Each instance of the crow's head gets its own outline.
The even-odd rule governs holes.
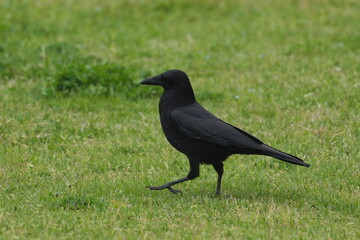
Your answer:
[[[179,90],[184,91],[188,90],[192,92],[192,88],[188,77],[186,73],[180,70],[173,69],[165,72],[159,75],[145,79],[139,84],[150,85],[157,85],[161,86],[166,90]]]

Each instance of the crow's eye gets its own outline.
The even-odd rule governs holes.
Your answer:
[[[161,80],[165,80],[166,79],[163,74],[160,75],[161,79]]]

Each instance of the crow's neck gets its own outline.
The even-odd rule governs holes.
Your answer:
[[[187,90],[187,91],[176,90],[178,91],[165,90],[160,99],[159,107],[162,109],[172,110],[179,107],[187,106],[194,103],[196,101],[194,93],[191,88],[191,91]]]

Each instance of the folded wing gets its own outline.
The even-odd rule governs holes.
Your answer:
[[[205,141],[211,143],[229,147],[235,147],[243,149],[261,149],[263,144],[260,140],[242,130],[227,123],[218,118],[209,112],[200,105],[196,103],[189,106],[178,108],[171,112],[171,116],[177,125],[179,130],[184,134],[194,139]]]

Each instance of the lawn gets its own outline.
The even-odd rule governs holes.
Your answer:
[[[158,0],[149,1],[85,0],[46,1],[42,0],[0,0],[0,239],[360,239],[360,2],[356,0],[288,0],[180,1]],[[303,158],[312,167],[304,168],[262,156],[232,156],[226,161],[221,197],[215,197],[216,173],[211,166],[201,166],[200,178],[174,187],[183,191],[183,195],[175,195],[167,191],[150,191],[144,186],[157,185],[186,176],[189,168],[187,158],[168,145],[160,126],[157,106],[161,90],[154,87],[137,85],[140,80],[173,68],[181,69],[188,73],[199,102],[222,119],[251,133],[272,146]]]

